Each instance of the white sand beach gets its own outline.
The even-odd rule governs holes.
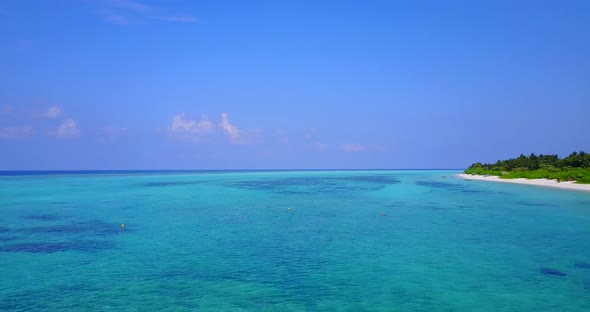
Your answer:
[[[496,176],[487,176],[464,174],[458,174],[457,176],[466,180],[476,180],[485,181],[500,182],[518,184],[532,185],[550,187],[583,191],[587,191],[590,192],[590,184],[577,184],[573,182],[557,182],[556,180],[542,179],[527,179],[523,178],[511,179],[501,179]]]

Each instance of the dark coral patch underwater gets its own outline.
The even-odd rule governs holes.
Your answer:
[[[375,191],[380,190],[389,185],[400,183],[396,178],[388,176],[347,176],[343,177],[298,177],[269,180],[250,180],[230,182],[224,184],[229,187],[257,191],[269,191],[277,194],[290,195],[308,195],[330,193],[342,193],[347,194],[362,191]]]
[[[5,242],[16,240],[22,238],[18,236],[8,236],[0,235],[0,242],[4,243]]]
[[[43,242],[27,243],[8,245],[0,247],[0,252],[13,252],[36,253],[52,253],[66,251],[76,251],[93,252],[116,248],[113,243],[102,241],[84,240],[86,241],[60,242]]]
[[[348,177],[343,177],[331,178],[333,179],[347,181],[361,182],[379,184],[394,184],[402,182],[393,177],[389,176],[350,176]]]
[[[590,263],[582,262],[578,262],[573,265],[577,268],[586,269],[590,269]]]
[[[28,234],[42,234],[65,235],[82,235],[105,236],[117,235],[122,232],[119,224],[108,223],[100,221],[94,220],[93,221],[73,222],[43,226],[21,228],[14,231]],[[125,231],[130,231],[126,229]]]
[[[483,191],[473,189],[467,186],[460,184],[450,183],[446,182],[430,181],[417,181],[415,184],[419,186],[422,186],[430,188],[438,189],[442,189],[451,191],[455,191],[467,193],[482,193]]]
[[[151,187],[159,187],[174,186],[191,185],[198,184],[202,184],[206,182],[204,181],[159,181],[155,182],[151,182],[143,184],[142,186]]]
[[[515,204],[526,206],[539,207],[554,207],[556,206],[552,205],[546,203],[534,202],[523,201],[519,201]]]
[[[542,273],[546,275],[561,276],[567,276],[567,274],[566,273],[556,269],[544,267],[542,267],[538,270]]]
[[[53,215],[31,215],[23,217],[23,219],[33,220],[50,221],[57,221],[61,219],[61,217]]]
[[[429,209],[438,211],[449,210],[450,208],[435,202],[427,202],[419,204],[404,202],[394,202],[389,204],[383,205],[383,207],[390,208],[394,208],[415,209]]]

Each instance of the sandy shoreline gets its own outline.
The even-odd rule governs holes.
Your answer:
[[[590,192],[590,184],[578,184],[571,182],[557,182],[556,180],[540,179],[526,179],[522,178],[512,179],[501,179],[496,176],[487,176],[464,174],[458,174],[457,176],[466,180],[474,180],[485,181],[500,182],[516,184],[520,184],[540,186],[559,188],[583,191],[587,191]]]

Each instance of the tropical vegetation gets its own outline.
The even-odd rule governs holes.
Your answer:
[[[483,164],[479,162],[473,164],[464,172],[468,174],[487,175],[494,175],[504,179],[519,178],[536,179],[540,178],[553,179],[560,181],[574,181],[578,183],[583,183],[590,184],[590,154],[581,151],[575,152],[564,158],[559,158],[558,155],[536,155],[533,153],[528,156],[521,154],[519,157],[506,160],[500,160],[493,164]]]

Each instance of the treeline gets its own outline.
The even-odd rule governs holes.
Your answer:
[[[506,160],[500,160],[493,164],[483,164],[479,162],[471,165],[465,172],[469,174],[490,175],[500,176],[502,178],[527,178],[531,179],[538,178],[542,178],[555,179],[559,181],[575,181],[579,183],[590,183],[590,154],[581,151],[572,153],[568,156],[561,159],[556,155],[535,155],[534,153],[528,156],[521,154],[519,157]]]

